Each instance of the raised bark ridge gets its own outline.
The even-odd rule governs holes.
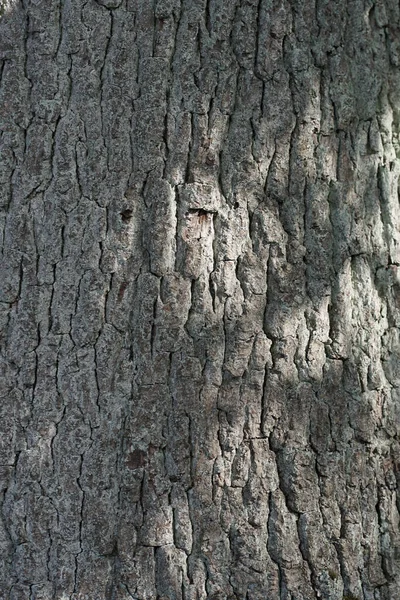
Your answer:
[[[399,4],[393,0],[342,1],[207,0],[73,0],[2,3],[0,42],[1,204],[1,349],[0,460],[2,512],[0,527],[2,599],[21,600],[203,600],[395,600],[400,597],[399,477],[400,359],[400,267],[398,194],[400,105]]]

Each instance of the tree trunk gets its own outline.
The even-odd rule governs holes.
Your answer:
[[[400,165],[400,8],[396,0],[156,0],[14,0],[3,0],[0,43],[1,195],[2,218],[0,459],[2,514],[0,531],[2,600],[317,600],[395,600],[400,597],[400,242],[398,188]]]

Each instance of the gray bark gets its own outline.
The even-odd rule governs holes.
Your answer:
[[[228,600],[395,600],[400,598],[400,310],[400,242],[398,188],[400,165],[400,4],[394,0],[156,0],[2,1],[0,38],[1,206],[1,340],[0,471],[1,475],[0,570],[1,600]]]

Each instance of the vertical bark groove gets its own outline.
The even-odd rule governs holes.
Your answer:
[[[0,469],[2,517],[0,523],[0,598],[15,600],[235,600],[393,600],[400,596],[400,516],[399,375],[400,239],[398,197],[400,137],[399,5],[394,0],[356,1],[234,0],[70,0],[50,2],[0,2],[1,244],[0,321]]]

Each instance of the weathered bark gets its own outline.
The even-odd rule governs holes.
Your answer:
[[[0,532],[2,599],[304,600],[395,600],[400,598],[400,444],[400,248],[398,182],[400,167],[400,4],[394,0],[158,0],[154,4],[146,0],[27,0],[2,5],[0,110],[1,136],[1,361],[0,452],[2,516]]]

